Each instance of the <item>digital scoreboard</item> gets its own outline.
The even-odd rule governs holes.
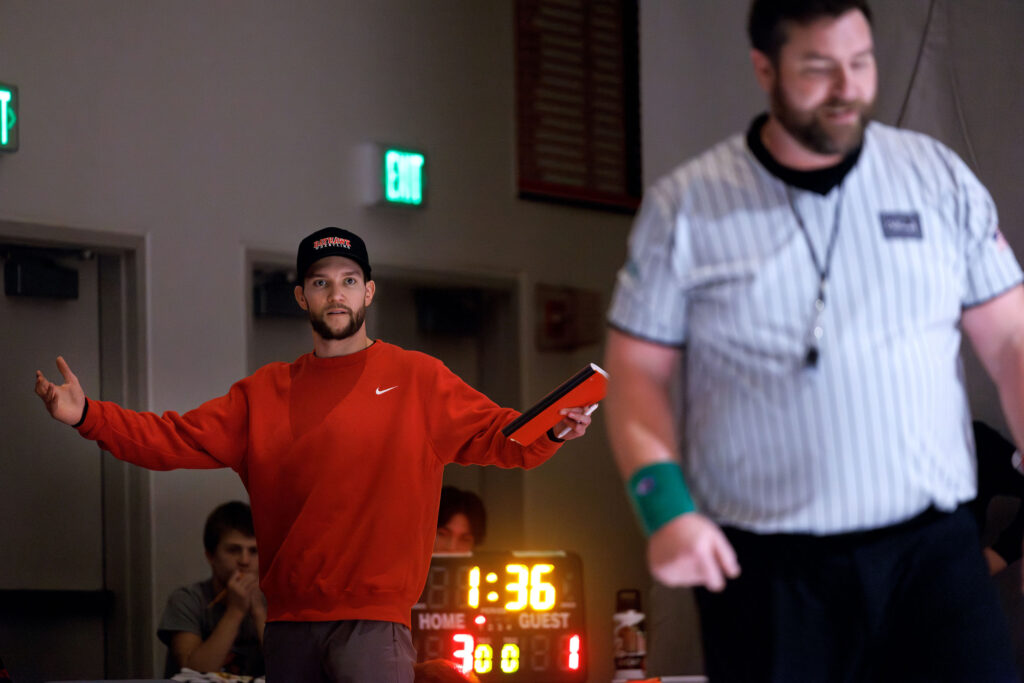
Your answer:
[[[484,552],[454,555],[434,555],[422,596],[412,610],[412,635],[419,662],[435,659],[446,659],[454,662],[464,672],[473,671],[482,682],[579,683],[586,681],[586,648],[582,567],[579,555],[555,550],[551,552]]]

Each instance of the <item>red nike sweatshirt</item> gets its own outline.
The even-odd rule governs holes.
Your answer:
[[[528,468],[543,463],[559,446],[544,436],[527,448],[507,440],[499,431],[519,414],[498,406],[459,378],[435,358],[378,341],[362,352],[329,359],[306,354],[293,363],[272,363],[233,385],[227,394],[186,413],[138,413],[109,402],[91,401],[79,432],[122,460],[156,470],[230,467],[239,474],[250,495],[260,559],[261,587],[268,600],[270,621],[385,620],[410,625],[410,611],[425,583],[435,534],[443,466],[448,462]]]

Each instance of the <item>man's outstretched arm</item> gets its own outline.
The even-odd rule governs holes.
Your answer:
[[[613,329],[609,331],[604,367],[608,370],[610,379],[606,402],[609,437],[623,479],[630,480],[639,472],[658,471],[645,469],[661,464],[670,471],[678,461],[678,440],[671,396],[672,384],[677,380],[682,354],[680,350],[641,340]],[[739,575],[739,567],[733,549],[719,527],[704,515],[690,511],[660,521],[649,537],[648,563],[655,578],[667,585],[702,585],[711,590],[722,590],[726,579]],[[659,474],[652,474],[652,481],[657,481]]]
[[[77,428],[84,437],[97,441],[100,446],[118,458],[150,469],[163,470],[181,468],[204,469],[227,467],[238,469],[247,451],[248,404],[244,392],[235,385],[227,395],[206,402],[201,406],[183,415],[168,411],[161,416],[150,412],[138,412],[123,408],[114,403],[87,399],[83,387],[62,356],[57,358],[57,366],[65,382],[59,385],[47,379],[41,371],[36,372],[35,391],[54,419]]]

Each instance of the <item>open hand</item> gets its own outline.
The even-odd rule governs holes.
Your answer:
[[[657,530],[648,541],[648,561],[652,575],[659,581],[668,586],[703,586],[712,591],[720,591],[725,587],[726,579],[738,577],[740,569],[734,550],[719,527],[707,517],[694,511],[676,517]]]
[[[85,394],[77,378],[61,355],[56,360],[57,367],[63,378],[65,383],[59,386],[46,379],[42,372],[37,370],[36,375],[35,392],[41,399],[52,417],[68,425],[75,425],[81,420],[86,401]]]

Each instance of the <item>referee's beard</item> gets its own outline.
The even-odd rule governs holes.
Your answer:
[[[843,100],[839,98],[833,98],[810,110],[801,110],[790,106],[777,78],[771,90],[771,106],[772,114],[787,132],[809,150],[822,155],[845,155],[862,145],[865,128],[872,117],[875,101],[866,102],[861,100]],[[857,120],[851,124],[835,124],[828,121],[827,117],[828,113],[853,109],[858,112]]]

